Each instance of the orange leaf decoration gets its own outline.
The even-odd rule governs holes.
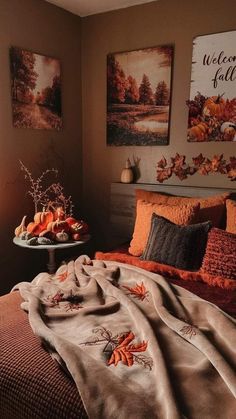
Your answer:
[[[236,180],[236,169],[232,169],[228,171],[227,173],[228,179],[229,177],[231,181],[232,181]]]
[[[125,288],[130,292],[128,293],[132,295],[136,298],[137,298],[142,301],[145,299],[148,293],[148,292],[145,287],[142,281],[141,285],[136,284],[136,286],[134,287],[129,287],[124,285],[123,288]]]
[[[167,165],[167,161],[165,157],[163,156],[161,160],[157,163],[157,167],[162,168],[162,169],[166,167]]]
[[[219,169],[223,162],[222,163],[223,155],[223,154],[219,155],[215,155],[212,160],[211,164],[212,168],[212,171],[216,172],[220,170]]]
[[[202,154],[201,152],[197,157],[193,157],[192,159],[195,167],[196,165],[197,167],[203,164],[203,163],[205,159]]]
[[[174,158],[171,158],[172,165],[177,168],[178,167],[182,168],[182,167],[185,163],[185,158],[187,158],[183,155],[179,155],[177,152],[176,155]]]
[[[130,344],[130,343],[135,337],[134,332],[133,334],[131,331],[124,335],[123,335],[119,338],[119,342],[118,346],[114,349],[110,358],[108,362],[108,365],[112,365],[113,363],[116,367],[121,360],[124,364],[128,366],[132,366],[134,362],[134,356],[133,352],[145,352],[147,348],[148,343],[144,341],[138,344]]]
[[[172,172],[171,168],[166,168],[168,169],[162,169],[164,170],[157,171],[157,178],[155,179],[161,183],[162,183],[170,177],[171,177],[172,173]]]

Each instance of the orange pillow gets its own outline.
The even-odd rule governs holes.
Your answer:
[[[149,203],[138,199],[136,210],[136,217],[133,235],[133,237],[130,243],[129,252],[131,254],[134,256],[141,256],[146,246],[147,241],[151,225],[151,218],[153,213],[162,216],[176,224],[183,225],[194,224],[192,223],[196,222],[199,210],[199,204],[185,205],[170,205]]]
[[[198,222],[211,221],[213,227],[218,227],[222,226],[225,222],[225,214],[226,210],[225,203],[227,198],[231,195],[227,192],[220,195],[211,196],[206,198],[173,196],[157,192],[146,191],[138,188],[135,192],[136,194],[136,199],[141,199],[151,203],[177,205],[200,203],[199,217]]]
[[[226,231],[232,233],[236,234],[236,201],[230,200],[232,199],[227,199],[226,202],[226,208],[227,212],[226,221]]]

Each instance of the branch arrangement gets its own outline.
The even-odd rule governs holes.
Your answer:
[[[58,170],[53,168],[45,170],[38,178],[34,179],[29,169],[20,160],[20,165],[21,169],[24,173],[24,178],[30,182],[30,188],[27,193],[31,196],[33,200],[35,213],[36,213],[43,208],[47,210],[53,209],[54,210],[59,207],[62,207],[65,213],[65,214],[72,215],[73,204],[71,196],[67,197],[65,195],[63,186],[58,182],[50,182],[50,176],[57,177],[58,175]]]
[[[232,181],[236,181],[236,157],[230,157],[228,162],[225,158],[223,154],[213,156],[212,160],[208,159],[210,158],[204,157],[201,152],[198,156],[192,158],[192,164],[186,163],[186,156],[176,153],[175,157],[170,157],[170,164],[168,164],[166,159],[164,156],[157,164],[157,181],[161,183],[170,178],[173,174],[177,176],[181,181],[188,178],[196,173],[203,175],[207,175],[211,173],[219,173],[224,174]]]

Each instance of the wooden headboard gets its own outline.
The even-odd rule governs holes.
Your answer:
[[[232,196],[235,200],[236,193],[236,189],[224,188],[193,187],[177,185],[143,184],[139,183],[133,184],[125,184],[116,182],[118,183],[111,183],[110,198],[110,236],[113,247],[127,241],[132,237],[135,218],[135,210],[136,206],[135,197],[135,189],[142,189],[165,193],[172,195],[195,197],[206,197],[220,194],[227,191],[233,194]]]

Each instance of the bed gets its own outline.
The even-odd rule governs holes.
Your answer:
[[[130,243],[108,252],[97,252],[93,259],[83,256],[60,267],[53,277],[41,272],[31,283],[19,283],[13,292],[0,298],[0,334],[1,338],[0,379],[1,414],[5,419],[48,418],[147,418],[234,418],[236,407],[236,333],[235,329],[236,307],[236,280],[228,276],[224,277],[207,272],[183,269],[153,260],[144,259],[130,253]],[[123,206],[122,217],[126,218],[126,214],[136,222],[137,214],[125,210],[124,195],[128,195],[130,210],[130,194],[126,191],[122,196]],[[132,206],[136,208],[134,187],[131,194]],[[156,223],[163,222],[162,217],[157,214]],[[128,221],[129,228],[135,231],[135,225]],[[118,227],[119,234],[126,229]],[[115,216],[113,211],[112,218],[113,228]],[[229,237],[234,239],[233,233],[228,233]]]

